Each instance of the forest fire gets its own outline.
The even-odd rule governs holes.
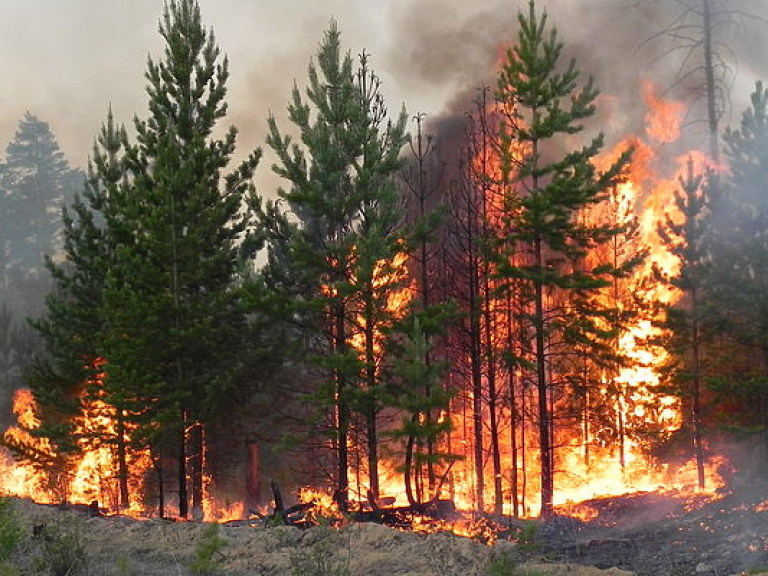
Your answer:
[[[260,446],[294,434],[304,453],[284,457],[317,483],[298,491],[299,504],[285,506],[276,481],[272,481],[273,519],[296,525],[371,519],[415,531],[449,530],[492,542],[498,520],[567,514],[590,520],[598,508],[579,502],[643,491],[714,496],[723,486],[724,457],[698,454],[662,459],[653,451],[677,441],[691,424],[687,394],[670,385],[665,308],[685,297],[672,281],[684,267],[661,228],[685,219],[672,202],[684,171],[704,170],[708,159],[694,151],[670,161],[660,152],[680,139],[683,104],[660,97],[651,83],[644,83],[646,129],[601,156],[602,136],[579,148],[577,122],[594,114],[592,85],[572,93],[578,74],[552,83],[552,93],[569,88],[545,107],[541,94],[503,99],[504,89],[531,89],[529,73],[510,65],[500,77],[497,101],[489,103],[486,90],[466,135],[450,183],[439,188],[446,222],[423,211],[413,224],[397,186],[407,121],[384,123],[385,112],[363,54],[358,85],[310,92],[351,99],[338,109],[357,112],[330,129],[323,125],[305,145],[322,147],[327,166],[281,135],[272,117],[270,142],[290,168],[276,173],[296,182],[280,191],[281,201],[254,208],[253,220],[228,229],[222,215],[197,237],[190,225],[148,234],[169,219],[175,227],[184,198],[168,203],[165,192],[197,189],[185,180],[165,190],[167,175],[188,174],[174,163],[189,150],[154,150],[127,156],[125,174],[94,176],[93,209],[137,211],[121,186],[140,181],[157,212],[137,227],[118,217],[92,219],[84,206],[67,231],[73,262],[94,263],[84,278],[98,277],[99,310],[83,313],[80,302],[61,301],[63,323],[85,317],[79,337],[92,358],[104,349],[113,366],[98,358],[77,396],[59,382],[47,382],[38,407],[30,390],[18,390],[13,406],[19,424],[6,431],[3,443],[21,458],[2,460],[3,492],[47,503],[69,502],[137,517],[174,515],[219,523],[262,515],[254,509],[268,501],[261,488],[278,449],[259,460]],[[271,251],[262,278],[241,280],[235,246],[249,225],[260,226]],[[225,470],[215,470],[216,425],[223,427],[220,451],[247,446],[248,456]],[[76,239],[83,237],[119,242],[91,258],[78,258]],[[205,261],[198,239],[231,231],[225,251]],[[217,479],[240,475],[236,496],[222,502],[213,497]],[[203,186],[213,196],[185,206],[197,224],[197,206],[216,205],[218,190]],[[148,272],[143,258],[122,252],[146,241],[138,255],[159,255]],[[43,417],[47,390],[67,398]],[[334,23],[321,63],[336,55]],[[260,360],[229,353],[230,341],[238,343]],[[252,165],[226,184],[248,180],[256,164]],[[509,61],[538,52],[507,50]],[[183,141],[183,137],[145,138],[150,143]],[[47,435],[46,426],[61,424],[64,433]],[[247,422],[225,422],[231,409]],[[103,141],[123,142],[106,127]],[[115,326],[94,327],[93,315]],[[561,100],[574,106],[570,117],[561,108]],[[117,229],[95,229],[98,220]],[[73,353],[58,342],[60,356]],[[156,287],[160,276],[171,286]]]
[[[659,344],[658,307],[679,297],[676,291],[653,275],[656,269],[669,276],[676,274],[677,262],[662,246],[656,231],[670,205],[668,198],[676,180],[656,176],[657,145],[671,142],[679,135],[680,105],[658,98],[649,84],[645,86],[648,126],[645,138],[633,138],[619,144],[613,157],[630,144],[637,151],[624,181],[608,201],[584,216],[624,226],[637,220],[637,238],[624,240],[649,246],[649,257],[628,276],[605,288],[603,297],[623,307],[640,311],[614,342],[625,360],[613,369],[586,367],[591,384],[583,388],[582,424],[567,414],[572,408],[562,399],[552,398],[552,408],[574,423],[557,428],[554,440],[555,504],[561,513],[568,513],[572,504],[600,496],[659,490],[696,490],[695,466],[654,462],[642,440],[644,434],[666,436],[679,428],[682,421],[680,399],[659,391],[660,372],[667,358]],[[63,462],[46,439],[33,437],[39,425],[31,392],[19,389],[13,405],[20,425],[6,431],[6,443],[24,446],[40,456],[34,463],[18,463],[3,454],[3,492],[49,503],[64,501],[86,504],[94,502],[110,510],[136,516],[147,514],[142,491],[152,467],[149,451],[130,449],[130,507],[120,511],[114,439],[118,436],[115,409],[98,399],[84,403],[83,417],[75,421],[78,453]],[[499,362],[494,373],[499,401],[494,407],[499,439],[498,450],[503,514],[533,516],[538,505],[538,452],[534,423],[532,391],[515,372],[508,373]],[[479,504],[471,411],[472,395],[455,397],[452,408],[453,429],[442,448],[458,455],[426,499],[449,499],[462,511],[487,507]],[[410,304],[415,288],[406,284],[406,256],[400,253],[389,266],[377,265],[372,282],[374,291],[397,285],[385,298],[385,307],[394,319]],[[379,472],[379,501],[386,506],[408,506],[400,468],[383,458]],[[502,348],[509,340],[508,302],[502,296],[491,303],[486,320],[494,346]],[[243,500],[219,504],[209,496],[210,475],[205,477],[204,519],[220,522],[244,517],[247,513]],[[349,343],[364,357],[368,343],[378,359],[382,355],[380,331],[388,326],[376,326],[372,342],[366,343],[366,317],[358,310],[355,330],[349,333]],[[449,529],[475,535],[489,530],[464,519],[452,522],[425,517],[410,524],[413,530]],[[321,491],[307,488],[299,493],[299,501],[312,502],[315,515],[337,516],[336,502]],[[370,508],[366,496],[370,488],[364,466],[358,462],[349,466],[353,492],[360,509]],[[707,461],[707,492],[712,494],[724,485],[719,473],[723,463],[721,456]],[[488,221],[500,227],[505,204],[490,194]],[[492,459],[486,457],[480,465],[488,486],[495,485]],[[593,254],[591,258],[630,258],[624,246],[615,245],[613,254]],[[499,170],[487,161],[475,164],[486,170]],[[110,437],[113,442],[98,444],[92,439]],[[489,373],[484,373],[482,389],[487,390]],[[362,450],[351,439],[350,451]],[[587,518],[590,512],[581,510],[573,513]],[[490,408],[485,407],[482,418],[487,421]]]

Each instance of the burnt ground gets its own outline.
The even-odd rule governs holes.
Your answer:
[[[631,573],[641,576],[722,576],[768,572],[768,483],[740,489],[715,501],[672,493],[643,493],[593,500],[572,507],[571,514],[595,516],[587,522],[563,514],[547,522],[516,522],[509,532],[499,532],[497,541],[491,547],[476,540],[444,533],[422,534],[400,531],[373,523],[351,523],[338,530],[323,525],[303,530],[290,526],[265,527],[263,523],[243,522],[221,526],[218,534],[226,544],[213,555],[209,571],[192,570],[196,556],[209,540],[206,524],[155,519],[140,521],[122,517],[91,517],[82,510],[60,510],[23,501],[14,502],[26,536],[14,560],[19,571],[6,573],[41,576],[56,573],[42,568],[41,559],[62,556],[75,541],[83,550],[84,565],[77,572],[57,572],[87,576],[185,576],[204,573],[222,576],[470,576],[506,576],[526,574],[568,576],[626,576]],[[512,565],[498,561],[503,557],[513,558]],[[533,565],[527,573],[519,565]],[[509,518],[499,524],[510,526]]]
[[[540,552],[551,561],[595,566],[601,568],[618,567],[642,576],[695,574],[705,576],[768,572],[768,483],[742,488],[715,501],[673,493],[642,493],[589,501],[572,507],[575,513],[596,512],[596,518],[586,522],[560,515],[537,530],[536,539]]]

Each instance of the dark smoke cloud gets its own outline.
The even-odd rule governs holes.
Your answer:
[[[410,114],[425,112],[433,118],[448,112],[465,113],[477,86],[495,84],[495,67],[503,46],[515,41],[517,9],[527,7],[525,1],[493,0],[472,3],[461,0],[394,0],[373,3],[366,0],[345,0],[258,2],[250,0],[199,0],[205,22],[214,28],[222,50],[230,56],[231,72],[228,121],[241,129],[241,152],[263,145],[267,114],[272,110],[284,124],[285,109],[294,81],[304,86],[307,66],[331,18],[337,18],[345,46],[355,55],[364,49],[372,54],[373,69],[381,76],[390,110],[397,111],[404,102]],[[110,102],[118,119],[130,125],[133,115],[147,113],[143,74],[148,53],[157,56],[162,45],[157,29],[163,0],[31,0],[27,2],[5,2],[0,27],[0,62],[4,74],[0,95],[0,149],[11,139],[19,120],[26,109],[49,122],[71,163],[82,167]],[[645,39],[664,26],[678,3],[673,0],[553,0],[537,4],[547,6],[567,45],[568,55],[575,56],[585,75],[593,75],[615,114],[610,120],[618,131],[635,129],[642,121],[639,79],[648,74],[663,87],[671,86],[679,64],[672,58],[660,58],[669,47],[661,41],[643,44]],[[756,77],[766,77],[766,51],[755,49],[763,45],[767,26],[749,22],[736,32],[732,46],[738,62],[733,107],[740,112]],[[768,16],[768,0],[747,2],[750,12]],[[269,173],[268,158],[260,173]]]
[[[629,134],[642,134],[646,109],[642,91],[642,81],[651,80],[664,97],[681,100],[690,106],[686,114],[686,130],[690,142],[701,143],[705,129],[701,73],[686,76],[685,72],[700,63],[699,53],[684,63],[687,51],[663,33],[679,15],[680,3],[674,0],[561,0],[537,3],[540,11],[545,8],[565,44],[565,58],[574,58],[584,77],[592,76],[603,95],[599,102],[601,128],[618,140]],[[432,120],[439,124],[447,117],[464,114],[472,108],[477,86],[495,84],[495,70],[502,48],[514,42],[517,34],[517,9],[527,10],[527,2],[487,1],[470,10],[459,1],[432,0],[418,3],[418,8],[401,1],[392,12],[392,41],[387,57],[399,65],[397,72],[400,83],[411,93],[423,92],[436,85],[450,88],[444,109],[428,111],[438,116]],[[765,77],[768,52],[755,49],[768,34],[768,23],[758,21],[761,16],[768,16],[768,1],[722,0],[732,8],[758,17],[735,16],[733,25],[718,28],[719,54],[729,62],[730,69],[724,78],[733,88],[723,119],[723,127],[746,106],[755,78]]]

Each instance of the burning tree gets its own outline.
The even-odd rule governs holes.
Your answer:
[[[659,234],[671,253],[678,258],[680,265],[679,273],[671,280],[672,284],[682,292],[683,298],[668,308],[668,324],[672,332],[672,339],[679,343],[668,347],[672,350],[677,350],[678,369],[675,375],[678,385],[690,380],[690,389],[684,392],[691,400],[691,418],[694,452],[696,460],[698,488],[705,489],[705,466],[703,442],[701,396],[703,384],[702,351],[706,318],[706,280],[711,256],[708,252],[706,243],[710,237],[711,191],[713,186],[704,183],[704,175],[694,173],[693,161],[689,159],[686,176],[680,178],[680,190],[675,193],[676,217],[668,213]]]
[[[578,86],[579,73],[573,61],[563,67],[560,60],[563,44],[558,39],[556,29],[548,27],[546,11],[540,17],[531,1],[527,13],[518,14],[520,28],[517,44],[507,51],[499,78],[497,97],[506,110],[505,122],[501,125],[500,151],[509,193],[506,233],[508,256],[497,263],[500,280],[514,289],[518,287],[532,294],[531,302],[522,309],[520,320],[530,327],[533,343],[530,357],[518,360],[521,366],[532,367],[537,397],[538,436],[541,477],[541,515],[552,515],[555,471],[553,444],[554,434],[553,405],[564,392],[564,380],[554,381],[553,370],[566,370],[563,343],[589,345],[602,331],[597,319],[605,313],[585,296],[607,285],[609,269],[604,266],[591,266],[585,259],[586,251],[609,241],[617,231],[605,226],[586,223],[578,217],[581,211],[604,200],[618,182],[629,157],[626,152],[604,172],[598,172],[593,163],[603,144],[602,136],[595,137],[583,147],[564,151],[556,136],[576,134],[582,130],[580,122],[594,114],[597,91],[590,80],[583,87]]]
[[[338,27],[332,22],[310,67],[306,102],[296,87],[288,109],[291,122],[300,130],[302,147],[280,132],[274,117],[270,117],[268,142],[279,158],[274,171],[291,183],[291,189],[278,191],[291,210],[290,216],[277,205],[269,203],[261,213],[270,244],[270,260],[265,272],[266,282],[282,299],[290,321],[299,326],[297,334],[306,344],[300,351],[320,368],[314,399],[327,430],[333,430],[332,446],[335,454],[333,478],[339,500],[344,507],[348,498],[351,434],[365,439],[369,490],[374,499],[378,497],[378,445],[380,441],[377,416],[386,402],[381,379],[381,336],[393,323],[396,311],[387,302],[403,288],[403,275],[396,270],[398,256],[405,252],[401,200],[394,180],[403,163],[399,155],[406,141],[404,112],[393,122],[388,119],[378,80],[368,67],[368,55],[362,54],[356,71],[350,54],[342,54]]]

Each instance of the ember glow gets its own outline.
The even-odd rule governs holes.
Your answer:
[[[639,248],[647,247],[648,257],[626,278],[618,279],[603,290],[607,305],[624,312],[635,310],[632,322],[623,327],[613,346],[624,360],[612,369],[591,367],[585,358],[581,393],[567,385],[568,375],[554,373],[550,378],[560,378],[562,392],[553,393],[550,403],[554,416],[555,505],[559,507],[597,497],[640,491],[696,490],[693,461],[664,463],[649,457],[650,444],[668,438],[684,424],[680,398],[664,393],[660,374],[669,357],[658,341],[664,335],[659,325],[663,313],[659,307],[675,302],[682,296],[675,288],[658,280],[658,272],[670,278],[678,274],[679,262],[665,249],[657,230],[666,217],[681,218],[668,212],[674,207],[673,192],[679,186],[678,175],[691,158],[698,171],[710,165],[705,155],[694,150],[668,162],[666,148],[680,138],[683,104],[661,98],[651,83],[644,83],[646,110],[646,133],[625,139],[598,161],[608,167],[628,146],[636,150],[624,181],[609,199],[581,216],[602,225],[623,226],[636,222],[636,236],[616,239],[608,253],[587,256],[617,266]],[[531,386],[520,380],[524,375],[508,372],[500,365],[484,369],[482,390],[486,404],[488,394],[496,394],[501,467],[494,467],[491,454],[482,455],[484,507],[488,511],[496,480],[494,469],[500,470],[504,514],[534,515],[539,507],[539,459],[535,408],[536,398]],[[473,427],[473,391],[467,391],[455,401],[451,414],[455,424],[449,446],[464,457],[453,466],[445,495],[465,509],[478,509],[478,488],[473,467],[478,454],[474,449],[477,428]],[[499,163],[493,159],[493,144],[474,144],[474,168],[481,173],[475,178],[483,192],[474,212],[486,215],[485,225],[501,226],[502,216],[494,216],[507,207],[493,187],[499,180]],[[505,320],[507,305],[502,298],[491,301],[483,321],[491,330],[483,345],[496,348],[514,340],[509,333],[511,323]],[[723,486],[721,457],[706,462],[707,492],[714,493]],[[483,429],[489,430],[489,407],[483,408]],[[574,409],[582,410],[579,416],[573,416]],[[491,286],[489,294],[499,293]]]
[[[13,410],[18,424],[5,431],[5,443],[21,447],[25,453],[34,457],[30,462],[15,459],[5,448],[0,448],[0,494],[32,499],[37,502],[51,504],[67,503],[94,506],[109,513],[119,513],[139,518],[156,514],[151,503],[144,502],[146,485],[151,469],[151,458],[148,450],[131,448],[127,450],[129,505],[121,509],[117,479],[119,474],[116,442],[97,442],[97,438],[107,437],[116,440],[118,433],[117,416],[115,408],[100,400],[83,401],[82,416],[75,419],[73,429],[79,451],[68,457],[59,456],[47,439],[34,435],[40,425],[35,401],[30,389],[18,389],[14,396]],[[204,518],[209,521],[221,522],[243,518],[245,507],[243,501],[221,502],[210,496],[210,476],[205,483]],[[131,430],[127,426],[125,442],[129,447]],[[89,384],[99,386],[98,378]]]

